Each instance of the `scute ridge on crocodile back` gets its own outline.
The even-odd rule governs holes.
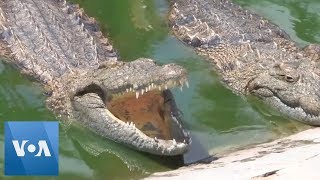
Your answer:
[[[40,3],[30,0],[24,1],[16,0],[5,2],[1,2],[2,11],[6,11],[6,16],[2,22],[4,39],[10,47],[12,54],[20,62],[15,64],[25,72],[42,81],[47,82],[52,81],[54,78],[59,77],[69,70],[73,68],[87,69],[91,67],[96,69],[101,62],[114,59],[117,60],[117,54],[113,49],[111,44],[109,44],[107,39],[103,37],[94,19],[85,15],[81,9],[77,5],[67,4],[62,1],[45,1],[45,3]],[[84,43],[85,46],[79,45],[79,43]],[[11,22],[15,22],[13,25]]]

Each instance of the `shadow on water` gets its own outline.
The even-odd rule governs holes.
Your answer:
[[[136,178],[141,177],[142,173],[146,175],[152,172],[160,170],[165,171],[163,170],[175,169],[183,165],[183,160],[182,156],[178,156],[166,157],[153,155],[136,151],[109,140],[100,137],[78,126],[74,126],[67,131],[67,135],[71,140],[75,148],[79,152],[79,156],[86,164],[90,168],[95,170],[95,177],[100,178],[107,177],[122,178],[129,177]],[[84,138],[83,133],[86,132],[86,136]]]

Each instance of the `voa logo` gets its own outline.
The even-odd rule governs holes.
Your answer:
[[[5,122],[5,159],[4,174],[8,176],[25,175],[37,175],[54,176],[58,175],[58,169],[59,156],[58,152],[59,130],[58,122],[25,122]]]
[[[16,152],[17,156],[21,157],[25,156],[25,152],[24,148],[26,144],[29,140],[23,140],[19,145],[19,141],[17,140],[12,140],[12,143]],[[38,153],[34,155],[37,156],[41,156],[42,153],[44,153],[44,156],[51,157],[51,153],[50,152],[47,144],[45,140],[41,140],[39,141],[38,142]],[[27,149],[30,153],[34,153],[36,150],[36,146],[33,144],[31,144],[27,146]]]

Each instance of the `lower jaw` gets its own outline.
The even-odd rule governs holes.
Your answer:
[[[183,140],[178,141],[170,140],[166,140],[150,138],[138,129],[128,123],[125,123],[117,118],[107,109],[106,104],[103,100],[105,100],[95,93],[85,93],[78,96],[75,96],[72,104],[74,113],[73,115],[79,123],[88,128],[92,131],[101,136],[133,148],[137,150],[147,152],[152,154],[173,156],[174,155],[180,155],[186,152],[191,144],[191,140],[188,135],[182,136]],[[184,130],[179,129],[177,130],[187,134]],[[182,141],[186,139],[185,143]]]
[[[268,97],[263,99],[264,102],[276,110],[288,117],[294,119],[292,120],[297,120],[303,123],[314,126],[320,126],[320,116],[313,116],[304,112],[304,111],[301,107],[293,108],[283,103],[279,98],[275,97]]]

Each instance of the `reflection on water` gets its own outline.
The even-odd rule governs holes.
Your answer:
[[[258,1],[252,0],[234,0],[238,3],[244,6],[249,7],[273,22],[278,25],[288,33],[293,40],[297,42],[302,46],[306,45],[310,43],[320,43],[320,35],[319,31],[320,27],[320,5],[318,0],[280,0],[262,0]]]
[[[182,44],[170,35],[165,20],[168,6],[168,2],[164,0],[74,0],[84,7],[88,14],[97,18],[103,30],[108,33],[121,56],[125,60],[133,60],[139,57],[149,57],[155,59],[159,63],[177,63],[188,69],[190,88],[184,88],[183,93],[178,90],[173,90],[178,105],[184,115],[184,122],[194,138],[194,147],[197,152],[202,149],[203,157],[207,151],[213,154],[221,153],[227,150],[252,144],[264,142],[276,137],[284,136],[307,128],[296,121],[291,121],[272,111],[254,98],[240,97],[235,95],[221,84],[218,77],[212,69],[210,64],[196,54],[188,47]],[[153,156],[138,152],[102,138],[75,124],[69,129],[60,131],[60,174],[59,179],[103,179],[107,178],[117,179],[138,178],[155,171],[161,171],[178,167],[181,162],[181,157],[166,158]],[[285,0],[281,1],[271,0],[256,1],[252,0],[236,0],[241,4],[256,10],[279,25],[289,33],[291,37],[302,45],[312,42],[320,42],[320,34],[319,30],[320,22],[319,14],[320,10],[320,3],[316,0]],[[0,120],[54,120],[53,115],[47,111],[44,105],[44,97],[39,85],[28,80],[9,66],[0,63]],[[0,123],[0,180],[3,175],[3,123]]]

